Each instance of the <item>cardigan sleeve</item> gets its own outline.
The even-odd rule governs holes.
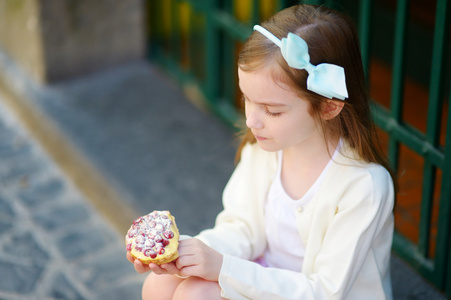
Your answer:
[[[386,291],[383,283],[390,253],[393,224],[392,216],[393,194],[392,183],[389,175],[381,166],[353,174],[342,173],[343,176],[350,175],[346,180],[337,180],[339,184],[330,186],[333,190],[321,193],[327,200],[317,198],[318,202],[333,202],[333,209],[321,210],[321,204],[315,210],[306,247],[310,254],[306,254],[304,263],[311,264],[311,271],[299,273],[293,271],[271,268],[264,268],[255,263],[230,255],[225,255],[219,279],[223,297],[227,299],[329,299],[390,299],[390,291]]]
[[[265,240],[263,222],[264,218],[263,205],[266,198],[267,192],[272,175],[271,161],[275,161],[274,153],[266,152],[260,149],[258,145],[254,144],[249,144],[243,148],[240,162],[235,169],[224,190],[223,197],[224,210],[217,216],[214,228],[203,231],[196,237],[205,243],[221,253],[227,254],[246,259],[254,259],[263,253],[265,246]]]

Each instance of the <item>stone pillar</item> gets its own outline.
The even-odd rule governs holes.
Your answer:
[[[0,48],[38,82],[47,83],[70,78],[111,67],[118,64],[143,58],[145,50],[144,5],[143,0],[46,0],[0,0]]]
[[[45,81],[46,77],[45,62],[43,59],[42,37],[39,28],[39,0],[0,0],[0,50],[6,53],[13,60],[23,68],[34,78],[40,81]]]

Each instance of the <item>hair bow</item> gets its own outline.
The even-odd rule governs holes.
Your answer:
[[[345,75],[343,67],[332,64],[324,63],[316,65],[311,64],[308,52],[308,44],[300,37],[290,32],[287,37],[280,40],[266,29],[259,25],[255,25],[254,30],[258,31],[278,46],[281,50],[282,55],[290,67],[297,69],[304,69],[309,73],[307,80],[307,89],[330,99],[335,98],[342,100],[348,97],[348,94],[346,86]]]

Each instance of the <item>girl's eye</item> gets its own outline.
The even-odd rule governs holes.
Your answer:
[[[269,111],[267,107],[265,107],[265,111],[266,115],[273,117],[277,117],[281,115],[280,111],[279,113],[274,113]]]

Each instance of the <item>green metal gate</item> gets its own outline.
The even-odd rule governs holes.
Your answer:
[[[402,185],[398,194],[400,207],[395,209],[396,222],[400,224],[396,229],[393,249],[437,287],[451,297],[451,122],[446,121],[451,112],[449,104],[451,63],[450,30],[451,5],[448,0],[425,1],[355,0],[325,1],[299,1],[311,4],[323,4],[350,13],[358,26],[363,60],[370,90],[390,90],[387,102],[375,100],[372,107],[375,120],[386,143],[387,153],[394,168],[401,178],[415,178],[414,183],[421,192],[414,192],[412,197]],[[190,94],[195,93],[207,106],[230,125],[241,120],[238,99],[236,59],[241,44],[251,34],[252,26],[281,9],[300,2],[298,1],[262,0],[148,0],[149,24],[149,57],[178,79]],[[415,86],[423,85],[427,95],[422,101],[425,124],[421,130],[411,121],[413,115],[408,113],[410,107],[420,105],[418,94],[406,97],[406,84],[412,78]],[[433,8],[430,35],[426,30],[412,29],[412,7],[428,1],[429,9]],[[371,74],[377,65],[388,65],[389,83],[377,88]],[[420,219],[414,226],[415,235],[409,235],[401,221],[414,218]],[[418,157],[422,166],[411,168],[415,164],[407,163],[405,168],[400,162],[407,157]],[[393,27],[385,32],[378,32],[383,25],[392,22]],[[403,212],[403,205],[409,206],[419,213]],[[417,11],[424,11],[424,7],[419,7]],[[380,21],[385,17],[390,22]],[[426,47],[419,50],[414,47]],[[374,60],[382,62],[378,64]]]

